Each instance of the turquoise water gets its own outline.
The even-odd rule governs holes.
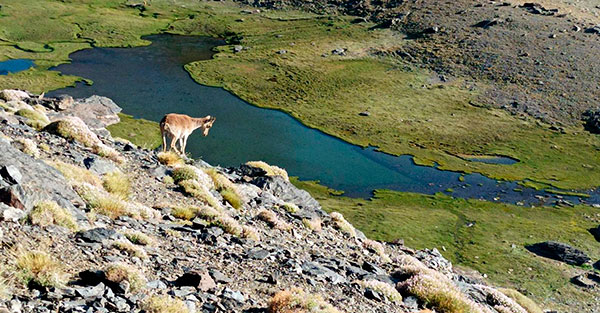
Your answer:
[[[145,38],[153,42],[151,46],[134,48],[95,48],[72,53],[72,64],[59,65],[56,69],[64,73],[84,77],[95,82],[90,86],[80,83],[76,87],[53,91],[50,95],[66,93],[76,97],[85,97],[95,94],[110,97],[128,114],[141,118],[158,121],[167,113],[175,112],[196,116],[214,115],[217,119],[208,137],[202,137],[200,133],[193,134],[188,141],[188,152],[214,165],[235,166],[250,160],[261,160],[285,168],[290,174],[305,180],[317,180],[328,187],[345,191],[347,195],[357,197],[369,197],[374,189],[388,189],[432,194],[438,192],[446,192],[458,197],[482,199],[515,203],[536,204],[541,203],[535,196],[547,197],[545,203],[552,203],[556,198],[544,192],[520,187],[514,182],[498,182],[478,174],[465,175],[460,181],[461,173],[439,170],[433,167],[415,165],[411,156],[394,156],[355,146],[303,125],[288,115],[275,110],[263,109],[250,105],[223,89],[204,86],[195,83],[182,66],[193,61],[209,59],[213,56],[212,47],[224,43],[218,39],[167,35],[154,35]],[[578,203],[579,199],[571,197],[571,201]]]
[[[0,75],[6,75],[10,73],[14,73],[26,70],[34,66],[35,65],[33,61],[32,60],[24,59],[10,59],[12,60],[8,60],[0,62]]]

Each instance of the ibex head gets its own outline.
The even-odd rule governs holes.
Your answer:
[[[216,119],[216,117],[213,117],[209,115],[204,118],[205,120],[205,121],[202,126],[202,132],[203,136],[207,136]]]

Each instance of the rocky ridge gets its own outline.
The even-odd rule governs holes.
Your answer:
[[[94,96],[86,99],[46,98],[19,91],[0,91],[0,292],[0,312],[372,312],[493,312],[538,313],[540,309],[516,291],[509,291],[488,286],[481,275],[457,271],[436,249],[415,251],[400,244],[386,244],[367,239],[338,213],[327,214],[309,194],[290,183],[282,169],[259,162],[249,163],[236,168],[217,168],[202,161],[183,160],[171,154],[158,154],[110,136],[104,127],[117,121],[118,106],[107,98]]]

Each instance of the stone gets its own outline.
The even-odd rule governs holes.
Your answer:
[[[414,256],[428,267],[436,270],[442,273],[447,274],[452,273],[452,263],[443,257],[439,251],[435,248],[433,249],[426,249],[417,251]]]
[[[593,228],[590,228],[588,231],[593,235],[596,241],[600,242],[600,225],[597,226]]]
[[[486,29],[491,27],[492,26],[499,24],[499,20],[497,19],[492,19],[490,20],[484,20],[479,22],[472,26],[476,27],[485,28],[487,28]]]
[[[13,165],[9,165],[7,166],[3,166],[0,170],[0,175],[4,181],[8,182],[10,184],[20,184],[22,181],[23,176],[17,167]]]
[[[595,134],[600,134],[600,108],[595,108],[597,109],[589,109],[583,113],[582,118],[584,122],[584,128],[588,131]]]
[[[185,273],[174,281],[174,286],[190,286],[195,287],[202,291],[207,291],[217,287],[215,282],[208,272],[209,271],[192,271]]]
[[[234,52],[237,53],[241,52],[243,50],[243,46],[239,45],[235,45],[234,48]]]
[[[366,288],[364,292],[364,296],[368,299],[377,301],[381,301],[383,300],[380,294],[376,291],[370,288]]]
[[[552,241],[548,241],[526,246],[527,250],[538,255],[560,261],[572,265],[582,265],[592,260],[582,251],[572,247],[566,244]]]
[[[99,175],[103,175],[107,173],[116,171],[118,169],[116,165],[111,161],[95,156],[90,156],[92,157],[84,158],[83,162],[86,168]]]
[[[316,276],[314,277],[325,279],[329,281],[334,284],[342,283],[346,283],[347,281],[345,277],[341,275],[326,267],[325,267],[318,263],[312,262],[304,262],[302,265],[302,271],[307,274],[311,276]]]
[[[368,111],[363,111],[359,113],[359,116],[366,116],[364,117],[370,116],[370,112]]]
[[[223,284],[231,283],[233,280],[225,275],[221,272],[217,270],[213,269],[212,268],[209,272],[212,278],[218,283],[225,283]]]
[[[0,202],[9,206],[17,209],[24,210],[30,209],[34,206],[32,202],[21,185],[13,185],[0,188]]]
[[[88,287],[76,288],[75,290],[77,294],[78,295],[85,299],[89,299],[101,297],[104,293],[105,289],[105,285],[103,283],[99,283],[98,285],[92,287]]]
[[[289,202],[296,204],[301,209],[292,215],[296,217],[301,218],[324,217],[328,216],[321,208],[320,204],[313,198],[311,196],[307,191],[299,189],[282,177],[278,176],[264,176],[255,178],[251,183],[263,190],[268,192],[282,201]]]
[[[3,205],[0,202],[0,220],[2,220],[10,222],[17,223],[23,219],[24,219],[27,214],[23,211],[23,210]]]
[[[81,231],[76,234],[76,238],[80,239],[86,242],[93,243],[101,243],[108,240],[121,239],[124,237],[115,231],[116,230],[99,227],[99,228],[90,229],[90,230]]]
[[[252,249],[247,252],[247,257],[253,259],[261,260],[266,258],[271,254],[267,250],[259,248],[254,248],[256,249]]]
[[[571,283],[572,283],[578,286],[589,289],[597,289],[600,285],[600,275],[596,273],[590,272],[588,272],[583,274],[575,276],[576,277],[571,278]]]
[[[30,98],[30,97],[28,93],[24,91],[18,90],[5,89],[5,90],[0,91],[0,99],[7,101],[19,101]]]
[[[175,289],[174,288],[171,292],[173,295],[179,298],[183,298],[196,292],[196,288],[195,288],[191,286],[185,286]]]
[[[242,304],[246,302],[246,298],[245,297],[241,292],[232,290],[233,289],[225,288],[222,294],[222,297],[226,299],[230,299]]]
[[[149,281],[146,285],[147,288],[152,289],[159,289],[163,290],[167,288],[167,285],[161,280],[152,280],[154,281]]]
[[[95,95],[84,99],[77,99],[71,107],[61,112],[61,114],[74,116],[78,117],[88,126],[90,130],[98,135],[105,137],[110,137],[110,132],[106,128],[107,126],[118,123],[120,119],[117,114],[121,112],[122,109],[108,98]]]

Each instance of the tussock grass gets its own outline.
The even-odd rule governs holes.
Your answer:
[[[250,161],[246,163],[246,165],[262,169],[266,172],[268,176],[280,176],[284,178],[285,180],[289,181],[289,177],[287,172],[286,170],[276,166],[267,164],[266,162],[262,161]]]
[[[131,256],[133,256],[137,257],[141,259],[147,259],[148,257],[145,251],[141,248],[135,245],[128,241],[122,240],[118,240],[113,242],[113,247],[121,251],[125,252]]]
[[[354,227],[345,219],[341,213],[337,212],[332,212],[330,215],[333,221],[336,228],[337,229],[343,233],[351,236],[352,237],[356,237],[356,231]]]
[[[4,266],[0,264],[0,301],[3,300],[9,300],[11,296],[11,285],[7,276],[6,270]]]
[[[131,184],[129,179],[126,174],[118,170],[108,173],[103,176],[103,186],[105,190],[114,195],[122,199],[127,199],[130,194]]]
[[[236,209],[240,209],[243,205],[244,201],[238,191],[234,183],[232,182],[226,177],[213,168],[207,168],[203,170],[212,180],[216,190],[219,191],[224,200],[228,202],[230,205]]]
[[[327,302],[319,295],[310,294],[299,288],[291,288],[293,289],[281,291],[275,294],[269,302],[268,309],[268,313],[343,313]]]
[[[39,158],[40,154],[40,152],[38,148],[36,143],[30,139],[26,138],[20,138],[16,140],[21,146],[20,148],[22,152],[23,152],[35,158]]]
[[[287,202],[282,205],[282,206],[287,212],[291,213],[295,213],[299,211],[299,207],[295,204],[293,203]]]
[[[316,218],[306,219],[306,218],[302,220],[304,226],[309,229],[315,232],[320,232],[322,229],[322,222],[320,218]]]
[[[173,170],[173,172],[172,176],[176,184],[177,183],[187,180],[197,180],[198,178],[197,170],[194,166],[190,165],[184,165]]]
[[[159,162],[167,166],[172,167],[181,166],[185,164],[184,160],[176,153],[172,151],[168,151],[166,152],[162,152],[158,153],[157,157]]]
[[[129,230],[125,232],[124,231],[124,236],[131,242],[134,244],[146,246],[150,246],[154,245],[155,241],[152,237],[140,231],[137,231]]]
[[[195,180],[184,180],[177,183],[183,190],[187,194],[197,199],[202,201],[211,206],[216,208],[220,208],[219,202],[210,192],[207,188],[199,183]]]
[[[185,220],[191,220],[195,218],[200,210],[199,208],[195,207],[176,207],[171,209],[171,213],[174,217]]]
[[[167,236],[173,237],[176,238],[181,238],[182,236],[180,232],[172,229],[167,229],[165,232]]]
[[[87,169],[60,161],[47,161],[48,164],[60,171],[71,184],[71,185],[75,185],[85,183],[92,185],[96,187],[101,187],[102,183],[101,179],[96,175]]]
[[[228,202],[232,207],[238,210],[241,209],[244,203],[240,195],[233,189],[224,189],[220,191],[220,193],[224,200]]]
[[[199,212],[198,216],[206,220],[213,225],[220,227],[226,232],[235,236],[242,236],[244,230],[237,220],[234,219],[225,212],[219,211],[211,207],[204,207]]]
[[[385,249],[382,243],[373,240],[367,239],[363,241],[363,247],[371,251],[376,253],[379,257],[380,256],[382,261],[388,263],[386,262],[391,262],[391,260],[387,254],[385,253]]]
[[[162,182],[166,185],[171,185],[175,183],[175,182],[172,176],[168,176],[168,175],[164,177],[163,176]]]
[[[516,302],[529,313],[543,313],[543,311],[535,302],[518,291],[513,289],[505,288],[499,288],[498,290],[515,301]]]
[[[43,201],[36,204],[29,214],[28,216],[28,220],[31,224],[40,226],[57,225],[67,228],[73,231],[77,231],[78,227],[76,219],[73,216],[67,209],[60,207],[55,201]]]
[[[479,285],[476,287],[487,293],[487,302],[492,304],[493,307],[496,311],[504,313],[528,313],[525,309],[520,306],[517,302],[500,291],[496,289],[487,286]]]
[[[255,228],[252,227],[247,225],[243,225],[242,228],[242,230],[241,237],[256,241],[260,241],[260,236],[258,232]]]
[[[61,262],[56,259],[47,252],[39,250],[26,250],[22,247],[17,249],[14,255],[15,268],[17,277],[26,285],[33,283],[45,287],[59,287],[64,285],[67,281],[68,276],[64,270]]]
[[[147,281],[141,271],[136,268],[132,265],[127,264],[123,263],[111,263],[106,267],[104,271],[106,279],[111,282],[116,283],[120,283],[124,281],[129,281],[131,292],[136,292],[141,290],[146,286]]]
[[[127,202],[99,188],[86,183],[74,186],[75,190],[94,212],[102,214],[114,219],[118,218],[120,216],[127,216],[138,219],[154,219],[160,217],[160,213],[156,210],[145,206],[136,202]]]
[[[26,124],[38,130],[40,130],[47,126],[50,122],[47,116],[43,113],[35,110],[25,109],[21,109],[14,113],[27,119]]]
[[[397,291],[395,287],[387,283],[375,280],[358,281],[358,283],[364,288],[368,288],[373,290],[381,294],[387,298],[391,302],[401,302],[403,298],[402,298],[401,294]]]
[[[141,309],[148,313],[184,313],[189,312],[189,310],[183,301],[172,297],[167,295],[154,295],[147,298],[141,305]]]
[[[264,209],[258,213],[257,217],[261,220],[267,223],[270,227],[286,231],[291,229],[292,227],[291,225],[286,222],[281,220],[273,211]]]

